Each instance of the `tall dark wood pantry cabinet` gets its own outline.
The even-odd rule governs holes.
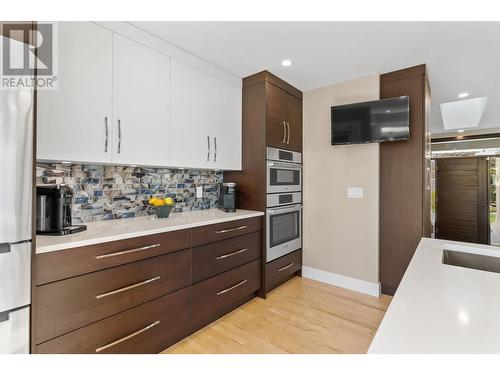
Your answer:
[[[431,193],[430,176],[430,130],[429,125],[430,103],[430,89],[425,64],[380,75],[380,99],[409,96],[410,100],[410,137],[408,141],[380,143],[380,279],[383,293],[394,294],[422,237],[431,237],[431,214],[430,197]]]

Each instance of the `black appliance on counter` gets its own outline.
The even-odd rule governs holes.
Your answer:
[[[49,186],[37,186],[36,209],[36,230],[37,234],[46,235],[65,235],[83,231],[87,228],[86,225],[72,225],[71,210],[73,192],[71,188],[65,185],[51,185]]]
[[[226,212],[236,212],[236,197],[237,199],[236,183],[227,182],[220,184],[219,203],[219,208]]]

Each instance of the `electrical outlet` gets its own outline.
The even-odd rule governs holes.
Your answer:
[[[201,186],[197,186],[196,189],[196,198],[202,198],[203,196],[203,187]]]

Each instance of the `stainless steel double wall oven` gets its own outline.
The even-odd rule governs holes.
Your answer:
[[[266,225],[267,263],[301,248],[302,246],[302,228],[301,224],[302,218],[302,153],[267,147],[267,194]]]

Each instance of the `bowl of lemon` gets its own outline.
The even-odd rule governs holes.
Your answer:
[[[152,210],[158,218],[167,218],[169,215],[173,206],[174,206],[174,202],[172,198],[170,197],[165,198],[161,198],[153,197],[154,198],[150,198],[148,202]]]

